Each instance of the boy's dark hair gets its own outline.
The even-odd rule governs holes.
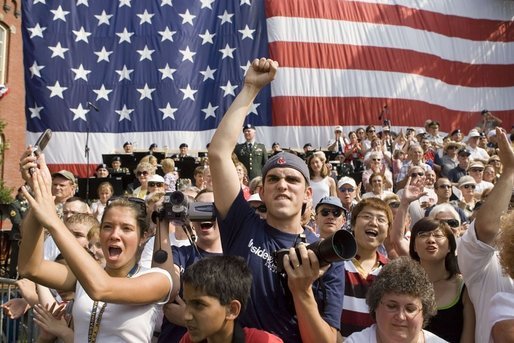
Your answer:
[[[207,295],[218,299],[222,305],[227,305],[233,300],[238,300],[241,304],[241,314],[245,309],[250,293],[252,282],[252,274],[245,261],[242,257],[236,256],[214,256],[201,259],[186,269],[182,277],[183,283],[202,291]]]

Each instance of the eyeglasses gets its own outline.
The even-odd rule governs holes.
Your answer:
[[[494,159],[495,160],[489,160],[489,163],[491,163],[502,162],[499,160]]]
[[[463,185],[463,188],[467,189],[472,188],[470,189],[475,189],[476,187],[476,185],[470,184],[465,184],[467,185]]]
[[[389,207],[394,208],[399,208],[400,204],[400,202],[391,202],[390,204],[389,202]]]
[[[214,225],[214,223],[212,222],[203,222],[205,223],[201,223],[200,225],[202,229],[208,229],[213,227]]]
[[[478,168],[472,168],[468,171],[473,172],[483,172],[484,169]]]
[[[421,172],[414,172],[409,175],[413,178],[414,178],[418,176],[421,177],[425,175],[425,173]]]
[[[142,215],[146,216],[146,204],[144,200],[140,198],[134,197],[111,197],[107,202],[107,207],[111,205],[113,202],[120,201],[124,200],[132,203],[138,206],[140,211],[142,211]]]
[[[450,189],[452,186],[448,184],[442,184],[436,187],[439,188]]]
[[[369,130],[365,132],[369,133],[374,133],[377,131],[373,130]]]
[[[452,228],[456,228],[460,226],[460,224],[458,220],[456,219],[447,219],[445,220],[441,220],[441,222],[445,222],[446,223]]]
[[[137,172],[136,173],[136,174],[138,177],[144,175],[142,176],[147,176],[149,174],[148,171],[139,171]]]
[[[373,220],[374,219],[376,219],[378,223],[382,225],[386,225],[389,223],[388,219],[384,216],[377,216],[365,213],[366,214],[360,214],[356,217],[362,219],[365,221],[369,222]]]
[[[256,207],[252,207],[254,210],[262,213],[266,213],[267,212],[267,208],[266,205],[262,204],[263,205],[260,205]]]
[[[341,191],[342,193],[347,192],[351,193],[355,191],[355,189],[354,188],[350,188],[340,187],[339,189],[340,193]]]
[[[319,211],[318,214],[320,214],[324,217],[327,217],[331,212],[334,217],[340,217],[342,214],[342,210],[340,209],[323,209]]]
[[[417,237],[423,240],[425,240],[429,238],[430,237],[434,237],[435,240],[441,240],[446,238],[446,237],[441,231],[437,230],[435,231],[431,231],[419,232],[417,235]]]
[[[150,181],[149,183],[148,181],[148,187],[163,187],[164,183],[162,182],[154,182]]]
[[[402,311],[403,311],[406,317],[410,319],[412,319],[418,315],[421,312],[422,308],[417,306],[413,304],[407,304],[406,306],[402,306],[399,304],[395,302],[387,302],[380,301],[380,303],[385,306],[384,307],[385,311],[391,313],[398,313]]]

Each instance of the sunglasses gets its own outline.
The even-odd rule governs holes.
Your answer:
[[[389,207],[394,208],[399,208],[400,204],[400,202],[391,202],[390,204],[389,202]]]
[[[340,193],[341,191],[342,193],[347,192],[351,193],[355,191],[355,189],[354,188],[350,188],[340,187],[339,189]]]
[[[117,201],[119,201],[124,200],[132,203],[137,205],[144,216],[146,216],[146,203],[143,199],[135,197],[111,197],[107,202],[107,207],[113,203]]]
[[[483,172],[484,169],[478,168],[472,168],[471,167],[470,172]]]
[[[208,229],[213,227],[214,225],[214,223],[212,222],[203,222],[205,223],[201,223],[200,226],[203,229]]]
[[[381,159],[379,158],[374,158],[371,160],[376,161],[381,161]]]
[[[441,220],[441,222],[445,222],[446,223],[452,228],[456,228],[460,226],[460,224],[458,220],[456,219],[447,219],[445,220]]]
[[[161,182],[148,182],[148,187],[163,187],[164,184]]]
[[[452,186],[448,184],[443,184],[441,185],[440,185],[436,188],[439,188],[450,189]]]
[[[146,171],[139,171],[137,172],[136,173],[136,174],[138,177],[144,175],[142,176],[147,176],[149,173]]]
[[[425,173],[421,172],[413,172],[415,173],[411,173],[410,176],[413,178],[417,177],[421,177],[425,175]]]
[[[448,149],[446,150],[451,150],[449,149],[454,150],[458,148],[455,146],[450,146],[446,148]]]
[[[467,189],[472,188],[470,189],[475,189],[476,187],[475,185],[469,184],[465,184],[467,185],[463,185],[463,188]]]
[[[263,205],[260,205],[256,207],[252,207],[254,210],[262,213],[266,213],[267,211],[266,205],[262,204]]]
[[[343,211],[340,209],[323,209],[319,211],[318,214],[320,214],[324,217],[327,217],[331,212],[334,217],[338,217],[341,216]]]
[[[374,130],[369,130],[365,132],[369,133],[373,133],[377,131]]]

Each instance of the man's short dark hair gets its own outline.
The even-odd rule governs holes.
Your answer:
[[[214,256],[207,257],[196,262],[185,270],[183,277],[183,283],[203,292],[207,295],[218,299],[221,305],[227,305],[234,300],[238,300],[241,304],[241,314],[245,309],[250,293],[252,282],[252,275],[245,260],[239,256]]]

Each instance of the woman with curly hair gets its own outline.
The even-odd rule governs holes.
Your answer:
[[[419,342],[432,343],[445,342],[444,340],[430,332],[422,329],[427,325],[429,320],[436,312],[436,305],[433,288],[428,276],[419,264],[407,257],[401,257],[392,261],[383,267],[380,273],[375,279],[368,291],[366,301],[372,316],[377,323],[362,331],[352,334],[345,341],[346,343],[361,342],[402,342],[415,343]]]

